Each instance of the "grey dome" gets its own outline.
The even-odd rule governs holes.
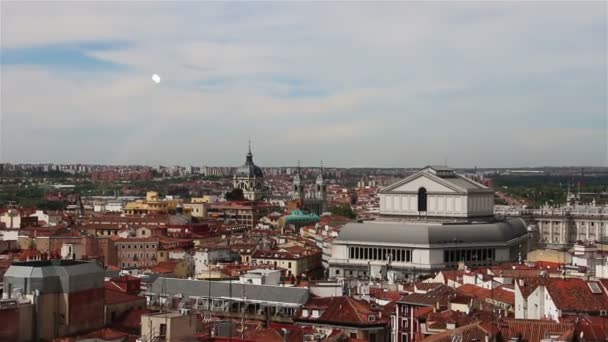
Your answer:
[[[525,223],[520,217],[485,223],[445,224],[447,225],[435,224],[390,222],[383,223],[379,222],[349,223],[342,228],[337,239],[341,241],[410,244],[416,245],[441,244],[476,243],[490,243],[503,244],[528,234]]]
[[[246,162],[240,167],[236,170],[235,177],[259,178],[263,178],[263,172],[261,168],[254,164],[253,160],[253,156],[250,149],[246,157]]]

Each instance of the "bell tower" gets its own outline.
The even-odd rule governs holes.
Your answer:
[[[315,186],[315,198],[324,202],[326,201],[326,185],[324,179],[324,172],[323,163],[321,160],[321,167],[320,172],[317,177],[316,179]]]
[[[292,198],[295,200],[299,200],[304,201],[305,197],[304,187],[302,181],[301,171],[300,166],[300,161],[298,161],[298,164],[296,173],[293,178],[293,189]]]

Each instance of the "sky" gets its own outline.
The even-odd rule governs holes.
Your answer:
[[[608,133],[607,2],[522,1],[484,2],[160,2],[134,1],[112,2],[0,2],[0,161],[109,164],[188,165],[240,165],[244,160],[248,142],[251,138],[255,162],[261,166],[318,165],[349,167],[412,167],[446,163],[453,167],[608,166]],[[153,73],[161,76],[159,85],[151,81]]]

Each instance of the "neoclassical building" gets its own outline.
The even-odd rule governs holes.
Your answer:
[[[254,164],[250,144],[249,149],[247,154],[245,163],[240,167],[236,171],[233,178],[233,188],[242,190],[245,199],[252,201],[260,200],[267,195],[267,189],[264,183],[264,176],[261,168]]]
[[[397,279],[410,279],[420,274],[429,274],[443,269],[456,268],[461,262],[473,266],[490,265],[497,262],[514,261],[525,258],[528,246],[528,232],[525,222],[520,218],[502,219],[493,217],[493,193],[491,189],[464,177],[445,167],[427,167],[415,174],[380,190],[380,208],[381,218],[375,221],[350,223],[342,228],[337,238],[333,241],[329,263],[329,273],[331,277],[367,277]]]
[[[492,190],[476,182],[456,173],[451,169],[444,167],[427,167],[420,172],[395,183],[381,190],[379,194],[380,198],[380,209],[383,214],[389,216],[401,216],[442,219],[447,218],[451,220],[460,219],[468,220],[472,218],[487,217],[493,216],[494,194]]]

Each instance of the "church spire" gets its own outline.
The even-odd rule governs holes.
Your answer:
[[[251,163],[253,162],[253,157],[251,149],[251,140],[249,140],[248,145],[248,152],[246,156],[246,162]]]
[[[304,188],[302,182],[300,163],[298,159],[297,169],[295,174],[293,178],[293,199],[300,200],[304,200],[305,195],[304,194]]]
[[[324,172],[323,161],[321,161],[320,164],[320,171],[317,177],[316,182],[318,184],[323,184],[324,182]]]

